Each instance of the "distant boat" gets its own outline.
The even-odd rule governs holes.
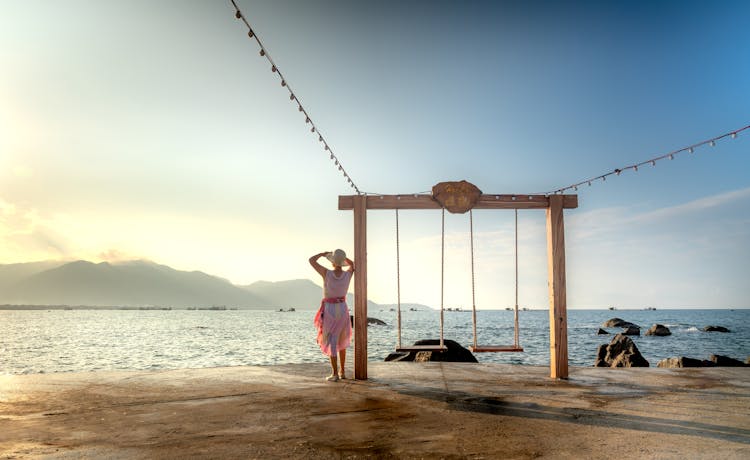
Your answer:
[[[646,307],[645,310],[650,311],[654,311],[657,309],[654,307]]]
[[[609,307],[609,310],[615,310],[617,309],[613,306]]]

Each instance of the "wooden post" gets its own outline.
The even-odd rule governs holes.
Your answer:
[[[363,195],[354,197],[353,213],[354,217],[354,259],[355,265],[354,288],[354,379],[363,380],[367,379],[367,361],[368,357],[367,342],[367,258],[366,226],[367,197]]]
[[[563,214],[563,195],[551,195],[549,199],[549,207],[546,211],[547,242],[550,309],[550,378],[568,379],[567,321],[564,229]]]

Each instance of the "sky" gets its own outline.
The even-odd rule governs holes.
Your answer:
[[[309,255],[339,247],[353,254],[352,212],[337,210],[338,196],[354,193],[322,147],[234,11],[230,1],[0,1],[0,264],[52,259],[104,261],[147,259],[183,270],[200,270],[242,285],[260,280],[319,279],[307,262]],[[426,192],[437,182],[466,179],[489,194],[544,193],[750,125],[750,3],[743,1],[702,2],[337,1],[236,1],[355,185],[364,192],[387,194]],[[747,281],[750,277],[750,130],[706,147],[578,189],[579,207],[565,212],[568,308],[749,308]],[[502,308],[514,305],[513,211],[475,211],[476,308]],[[406,211],[400,214],[401,301],[440,306],[440,212]],[[543,210],[519,211],[519,305],[544,309],[548,304],[545,218]],[[392,211],[368,212],[368,297],[379,303],[396,302],[395,219]],[[468,214],[446,216],[445,307],[472,307]]]

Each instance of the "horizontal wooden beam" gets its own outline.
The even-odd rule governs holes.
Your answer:
[[[409,194],[407,195],[367,195],[366,200],[366,209],[382,210],[395,209],[440,209],[441,205],[428,194]],[[473,209],[549,209],[549,196],[543,195],[500,195],[482,194]],[[354,206],[354,198],[358,195],[344,195],[339,197],[339,210],[352,210]],[[570,209],[578,207],[578,195],[558,195],[562,196],[563,208]]]

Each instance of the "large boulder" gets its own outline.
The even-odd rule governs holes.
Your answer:
[[[476,363],[478,362],[474,355],[470,351],[454,341],[445,339],[444,343],[448,350],[442,352],[438,351],[416,351],[391,353],[384,361],[412,361],[421,362],[432,361],[455,362],[467,362]],[[439,339],[417,340],[413,345],[439,345]]]
[[[709,360],[717,366],[730,367],[743,367],[746,365],[742,361],[725,356],[721,355],[716,355],[712,354]]]
[[[722,326],[707,326],[702,329],[702,330],[706,332],[721,332],[726,333],[730,332],[730,330]]]
[[[601,327],[608,328],[626,328],[631,326],[640,327],[635,324],[625,321],[619,318],[613,318],[601,324]]]
[[[640,328],[637,326],[632,325],[627,327],[623,330],[622,334],[630,336],[640,336]]]
[[[368,325],[386,325],[388,324],[378,318],[368,317],[367,319]],[[350,314],[350,321],[352,326],[354,326],[354,316]]]
[[[657,367],[662,368],[685,368],[706,367],[710,367],[715,365],[709,361],[685,357],[673,357],[671,358],[667,358],[662,360],[657,363]]]
[[[665,326],[660,324],[654,324],[646,331],[645,336],[667,336],[671,335],[671,331]]]
[[[597,359],[594,365],[596,367],[649,367],[649,362],[642,356],[634,342],[628,337],[623,334],[617,334],[608,345],[600,345],[597,355]]]

